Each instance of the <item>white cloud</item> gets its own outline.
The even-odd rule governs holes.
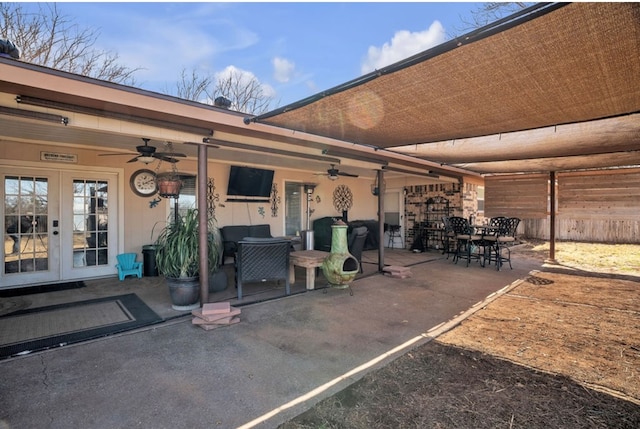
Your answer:
[[[290,81],[293,74],[295,70],[295,64],[287,59],[279,57],[275,57],[272,62],[274,69],[274,76],[275,80],[281,83],[286,83]]]
[[[220,6],[214,3],[192,4],[186,5],[175,3],[158,3],[149,8],[148,14],[143,14],[139,9],[131,7],[103,9],[104,19],[118,24],[111,24],[109,32],[101,31],[99,48],[118,53],[118,62],[132,68],[141,68],[134,75],[138,84],[156,90],[165,90],[161,86],[172,85],[178,81],[181,71],[195,69],[205,74],[209,73],[218,59],[226,53],[244,50],[259,43],[259,36],[244,26],[220,16]]]
[[[361,66],[361,73],[365,74],[384,67],[440,44],[446,40],[446,36],[444,28],[439,21],[434,21],[427,30],[420,32],[410,32],[405,30],[397,31],[389,43],[384,43],[382,47],[370,46]]]
[[[258,80],[252,72],[240,69],[232,65],[231,65],[220,71],[215,73],[215,80],[220,81],[226,80],[232,77],[242,86],[246,86],[253,80]]]
[[[263,93],[264,96],[272,99],[275,99],[277,95],[277,91],[270,85],[265,83],[261,83],[261,86]]]
[[[276,93],[275,89],[269,85],[261,82],[252,72],[240,69],[232,65],[231,65],[219,72],[215,73],[214,77],[218,81],[223,81],[232,77],[234,82],[238,83],[238,87],[244,87],[249,86],[252,81],[258,83],[264,95],[268,97],[275,97]]]
[[[311,94],[315,94],[315,93],[319,92],[319,90],[318,86],[314,80],[308,80],[306,81],[305,82],[305,86],[307,87]]]

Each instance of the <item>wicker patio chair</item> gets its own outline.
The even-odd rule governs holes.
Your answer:
[[[281,281],[285,281],[285,291],[286,295],[290,295],[289,266],[289,256],[291,248],[291,241],[280,238],[246,238],[238,242],[238,250],[236,258],[236,276],[237,296],[238,300],[242,300],[243,284],[252,282]]]

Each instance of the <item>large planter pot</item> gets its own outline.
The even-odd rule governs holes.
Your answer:
[[[172,305],[172,309],[180,311],[189,311],[199,307],[200,289],[199,277],[192,277],[190,278],[166,278],[169,289]]]
[[[214,273],[210,273],[209,278],[209,292],[214,293],[223,291],[227,289],[227,284],[228,278],[226,272],[221,269]]]

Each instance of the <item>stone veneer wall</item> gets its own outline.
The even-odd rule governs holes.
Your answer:
[[[462,216],[469,218],[469,215],[473,217],[475,223],[481,223],[484,218],[482,214],[478,213],[477,206],[478,189],[478,185],[475,184],[465,183],[463,187],[464,190],[462,194],[463,206]]]
[[[426,215],[426,204],[429,199],[436,200],[443,198],[449,201],[449,215],[468,217],[472,215],[479,221],[483,219],[478,217],[477,206],[478,185],[467,183],[462,184],[456,183],[438,183],[435,184],[408,186],[404,188],[405,194],[405,225],[406,237],[405,248],[411,249],[420,228],[420,223],[425,221]]]
[[[446,198],[449,202],[450,215],[460,215],[462,208],[462,201],[460,189],[460,184],[456,183],[436,183],[438,184],[418,185],[405,187],[405,224],[406,238],[405,247],[410,250],[420,229],[420,223],[425,221],[426,215],[426,203],[428,199],[439,198]]]

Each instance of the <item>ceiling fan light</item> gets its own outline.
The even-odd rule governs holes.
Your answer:
[[[329,180],[330,180],[334,181],[338,179],[338,176],[336,175],[328,175]]]
[[[145,164],[149,164],[155,161],[155,158],[151,156],[140,156],[136,159],[139,161]]]

